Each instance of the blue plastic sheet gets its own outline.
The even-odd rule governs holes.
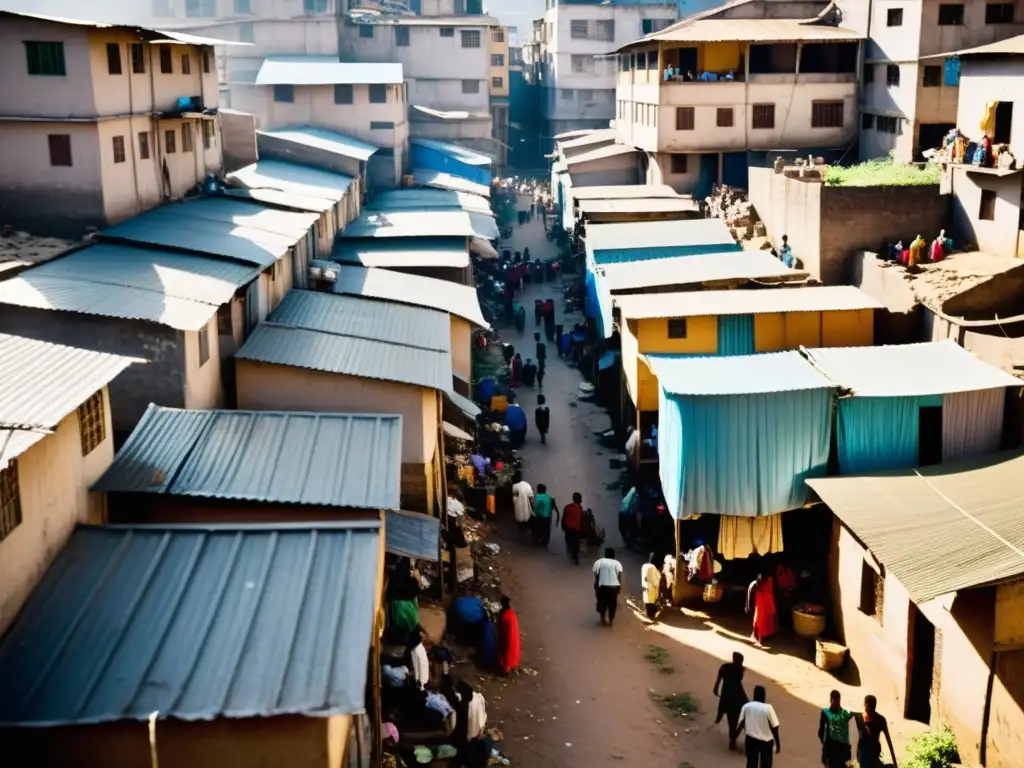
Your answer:
[[[922,400],[917,397],[852,397],[839,400],[837,428],[839,467],[841,474],[857,474],[917,466],[919,457],[919,410]]]
[[[749,355],[755,353],[754,327],[754,316],[749,315],[724,315],[718,317],[718,354],[722,356]]]

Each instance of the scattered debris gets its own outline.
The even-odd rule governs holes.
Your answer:
[[[684,692],[665,695],[658,695],[657,697],[662,706],[669,710],[677,717],[688,717],[691,715],[699,713],[699,704],[695,698],[688,692]]]

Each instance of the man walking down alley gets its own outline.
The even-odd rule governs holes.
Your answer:
[[[752,700],[741,708],[735,737],[741,732],[746,731],[745,747],[746,759],[746,768],[772,768],[774,756],[773,749],[776,754],[782,751],[778,718],[773,706],[766,702],[766,692],[764,686],[759,685],[754,687]]]
[[[608,626],[613,626],[617,608],[618,598],[621,588],[623,568],[620,562],[615,559],[615,548],[607,547],[603,557],[594,562],[593,571],[595,578],[596,610],[600,614],[602,623]]]
[[[574,565],[579,565],[579,559],[581,540],[583,511],[582,506],[582,495],[578,492],[574,492],[572,498],[572,503],[565,506],[562,515],[562,527],[564,534],[567,552]]]

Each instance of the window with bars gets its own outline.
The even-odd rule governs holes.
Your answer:
[[[842,101],[814,101],[812,104],[812,118],[811,120],[812,128],[841,128],[844,124],[844,105]]]
[[[694,130],[695,126],[695,111],[693,107],[676,107],[676,130]]]
[[[775,126],[775,104],[754,104],[752,112],[752,129],[773,129]]]
[[[18,468],[17,459],[12,459],[4,469],[0,471],[0,542],[14,531],[22,521],[22,516],[18,478]]]
[[[203,120],[201,124],[202,128],[202,137],[204,149],[210,149],[212,145],[214,130],[214,125],[212,121],[208,120]]]
[[[964,4],[941,4],[938,10],[938,24],[941,26],[959,26],[964,24]]]
[[[667,321],[667,337],[671,339],[683,339],[687,338],[687,322],[686,318],[669,318]]]
[[[25,41],[25,45],[29,75],[49,76],[66,76],[66,69],[64,46],[63,42]]]
[[[502,28],[492,28],[491,33],[491,41],[495,43],[505,43],[505,30]]]
[[[671,154],[670,171],[673,174],[686,174],[688,171],[688,156],[684,154]],[[683,332],[685,338],[685,327]]]
[[[107,43],[106,48],[108,67],[108,73],[112,75],[122,75],[122,66],[120,45],[117,43]]]
[[[503,67],[505,63],[505,58],[503,54],[491,54],[491,67]]]
[[[150,158],[150,137],[148,132],[139,132],[138,137],[139,155],[141,160],[146,160]]]
[[[455,34],[455,30],[454,27],[439,27],[439,33],[440,37],[447,38],[454,38]]]
[[[165,154],[174,154],[176,151],[176,132],[173,130],[165,130]]]
[[[942,80],[942,67],[938,66],[923,66],[923,87],[940,87]]]
[[[503,87],[503,77],[491,77],[491,84],[493,88],[499,88],[499,89]]]
[[[370,103],[380,104],[387,103],[387,86],[383,84],[371,84],[369,87],[369,99]]]
[[[182,152],[193,152],[193,138],[190,124],[184,124],[182,127]]]
[[[570,23],[570,35],[571,39],[588,39],[589,35],[589,26],[587,20],[572,20]]]
[[[124,136],[112,136],[113,158],[115,164],[124,163],[126,160],[126,153]]]
[[[900,86],[900,69],[899,65],[891,64],[886,66],[886,82],[888,86]]]
[[[52,134],[48,136],[49,153],[51,166],[60,167],[73,167],[70,134]]]
[[[186,53],[181,55],[181,70],[182,74],[186,75],[191,74],[191,63],[189,54]]]
[[[82,455],[87,456],[106,439],[105,424],[105,417],[103,401],[103,395],[102,390],[96,392],[77,409]]]
[[[887,27],[895,27],[902,26],[903,22],[903,8],[892,8],[887,10]]]
[[[593,71],[594,67],[594,60],[592,56],[572,54],[570,58],[571,68],[574,73],[588,73]]]
[[[479,30],[461,30],[461,47],[465,49],[475,49],[481,47],[481,35]]]
[[[172,52],[170,46],[165,45],[159,47],[159,54],[160,72],[163,74],[173,74],[173,69]]]
[[[717,127],[733,127],[734,123],[734,112],[732,107],[723,108],[719,107],[716,112],[716,123]]]
[[[985,24],[991,25],[1002,24],[1010,24],[1014,23],[1014,3],[990,3],[986,5],[985,18]]]
[[[145,50],[142,43],[131,43],[129,46],[129,51],[133,74],[144,74],[146,70]]]
[[[596,36],[598,40],[613,42],[615,38],[615,24],[614,20],[598,20],[596,23]]]
[[[875,129],[880,132],[896,135],[900,135],[900,122],[899,118],[881,115],[875,116]]]

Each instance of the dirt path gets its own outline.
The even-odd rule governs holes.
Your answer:
[[[620,599],[620,617],[613,628],[602,627],[594,610],[591,565],[598,553],[585,553],[580,566],[573,566],[566,557],[560,532],[554,531],[548,552],[533,547],[503,527],[501,563],[513,576],[505,582],[520,616],[525,666],[537,672],[507,683],[497,682],[488,687],[490,721],[504,730],[505,752],[517,765],[574,768],[617,764],[650,768],[711,768],[722,765],[743,766],[742,755],[728,752],[724,725],[712,728],[717,702],[711,691],[719,665],[739,649],[746,657],[748,694],[755,684],[764,684],[782,722],[783,753],[775,764],[792,768],[820,767],[820,749],[816,737],[819,708],[827,703],[829,689],[840,688],[849,707],[858,706],[866,692],[857,686],[844,685],[812,666],[807,648],[796,644],[768,650],[753,649],[746,640],[749,625],[736,606],[726,628],[699,612],[671,610],[658,625],[650,625]],[[581,375],[550,350],[544,389],[553,416],[547,445],[540,444],[532,428],[523,451],[525,477],[534,487],[543,482],[561,506],[578,490],[607,531],[606,545],[620,547],[617,519],[620,492],[605,485],[618,478],[607,463],[613,452],[598,446],[593,432],[608,428],[608,416],[594,405],[575,402]],[[561,285],[528,286],[523,298],[529,321],[521,342],[513,329],[505,339],[533,354],[533,299],[553,297],[562,312]],[[531,224],[515,227],[512,248],[529,246],[531,253],[546,259],[552,252],[538,217]],[[655,697],[675,693],[690,693],[701,711],[691,717],[674,717]],[[621,550],[618,555],[625,568],[625,594],[638,596],[641,557]],[[537,391],[523,387],[519,400],[531,418]],[[920,729],[893,722],[896,740]],[[652,648],[659,648],[660,664],[646,659]],[[716,606],[716,614],[729,612],[724,606]]]

